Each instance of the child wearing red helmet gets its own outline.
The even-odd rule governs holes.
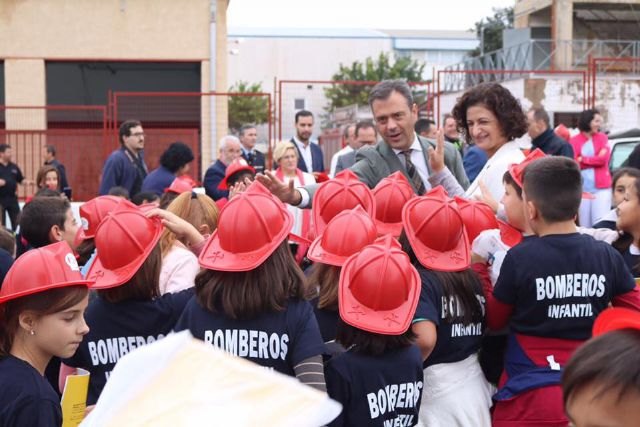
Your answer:
[[[470,256],[469,243],[462,216],[457,203],[448,197],[442,187],[436,187],[424,196],[413,199],[405,205],[402,214],[404,234],[401,238],[405,250],[418,270],[422,284],[419,303],[413,321],[412,330],[417,336],[417,342],[422,352],[425,382],[428,386],[424,390],[420,412],[420,420],[423,425],[462,426],[490,426],[491,391],[478,361],[478,355],[484,330],[484,299],[481,281],[470,268]]]
[[[372,244],[376,238],[376,227],[372,219],[359,204],[354,209],[342,211],[331,220],[320,236],[316,238],[309,248],[308,257],[315,262],[311,268],[311,273],[308,280],[312,289],[317,289],[317,297],[311,300],[323,339],[329,346],[333,346],[335,342],[338,319],[338,287],[340,272],[343,264],[350,256],[358,252],[367,245]]]
[[[290,253],[287,242],[294,218],[282,203],[258,182],[254,182],[247,189],[230,200],[221,211],[218,226],[209,239],[199,258],[200,266],[206,269],[196,277],[196,295],[187,305],[175,328],[176,332],[187,329],[197,338],[231,353],[282,373],[298,377],[302,382],[324,390],[324,375],[322,369],[322,355],[324,346],[311,305],[304,299],[309,295],[303,274]]]
[[[375,202],[375,222],[379,235],[385,235],[389,234],[396,238],[400,237],[402,230],[402,210],[405,204],[416,195],[413,188],[402,172],[397,171],[380,181],[372,191]]]
[[[329,426],[385,426],[390,425],[413,426],[418,423],[418,413],[423,387],[422,360],[419,349],[414,345],[414,335],[410,328],[420,293],[420,281],[418,273],[396,240],[390,236],[380,238],[357,253],[348,258],[341,271],[339,289],[339,310],[341,321],[338,325],[337,339],[348,351],[332,357],[326,368],[327,387],[330,396],[343,404],[343,411]]]
[[[130,351],[160,339],[170,333],[187,302],[193,296],[193,290],[189,289],[173,294],[160,295],[159,280],[161,265],[161,252],[159,242],[163,227],[159,218],[149,218],[136,207],[130,208],[124,206],[107,214],[95,231],[95,241],[97,255],[86,276],[95,282],[93,289],[97,290],[97,297],[91,300],[85,316],[91,330],[74,355],[63,361],[65,366],[86,369],[91,373],[87,403],[92,406],[96,402],[108,379],[110,373],[119,359]],[[181,221],[174,216],[170,217],[175,221]],[[69,371],[63,368],[62,376]]]
[[[135,207],[132,203],[125,199],[118,197],[108,196],[100,196],[90,200],[82,204],[79,209],[80,217],[80,226],[75,237],[76,249],[79,265],[83,266],[83,273],[86,273],[90,264],[89,260],[95,255],[95,248],[94,237],[99,224],[106,217],[108,213],[114,210],[120,206]]]
[[[44,377],[45,369],[52,357],[69,357],[75,352],[88,329],[83,315],[88,303],[88,291],[91,281],[82,278],[72,250],[66,242],[58,242],[26,253],[16,260],[9,272],[0,291],[0,320],[2,324],[0,331],[0,426],[32,426],[57,427],[63,424],[59,396]]]

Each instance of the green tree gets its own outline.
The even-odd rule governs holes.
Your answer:
[[[335,81],[343,81],[347,80],[360,81],[378,81],[386,79],[405,79],[410,82],[421,82],[425,64],[407,57],[397,57],[392,61],[388,53],[381,53],[377,58],[367,57],[364,62],[355,61],[350,65],[340,64],[339,69],[331,78]],[[336,108],[354,104],[361,105],[368,105],[368,94],[373,85],[336,84],[324,89],[326,98],[330,101],[325,110],[330,111]],[[414,97],[424,99],[424,91],[415,90]]]
[[[475,23],[475,31],[481,43],[484,42],[484,54],[503,48],[503,30],[513,28],[514,22],[514,7],[507,7],[505,8],[493,8],[493,16],[486,17]],[[472,57],[480,56],[482,52],[481,46],[477,48],[467,54]]]
[[[259,125],[268,122],[268,100],[266,96],[230,96],[228,102],[228,122],[229,128],[233,131],[238,131],[242,125],[249,124]],[[236,93],[253,93],[262,92],[261,82],[252,84],[244,81],[239,81],[229,88],[229,92]]]

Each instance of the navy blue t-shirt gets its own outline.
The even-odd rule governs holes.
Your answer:
[[[333,341],[336,339],[337,331],[337,325],[339,317],[339,314],[337,310],[332,310],[324,308],[318,308],[318,298],[313,298],[310,302],[317,320],[322,337],[325,343]]]
[[[193,288],[176,293],[169,293],[150,301],[130,300],[112,304],[99,296],[91,301],[86,311],[85,318],[90,330],[83,340],[75,355],[63,361],[67,366],[83,368],[91,372],[87,404],[90,405],[96,402],[118,360],[134,349],[156,341],[170,333],[188,301],[193,295]]]
[[[27,426],[50,427],[59,427],[62,423],[62,416],[59,397],[44,377],[33,367],[29,363],[10,355],[0,358],[0,427],[20,427]]]
[[[325,377],[329,396],[344,405],[341,414],[329,425],[333,427],[344,426],[367,426],[412,426],[417,424],[423,386],[422,356],[417,346],[413,345],[375,357],[357,353],[351,350],[333,357],[325,367]]]
[[[479,351],[484,330],[484,322],[474,322],[466,325],[461,322],[452,322],[446,319],[448,314],[462,315],[462,308],[456,298],[446,298],[444,294],[442,284],[433,273],[423,268],[419,268],[422,284],[419,302],[413,321],[424,320],[433,322],[437,328],[437,338],[436,345],[428,358],[424,363],[425,368],[429,366],[441,363],[451,363],[460,361]],[[484,314],[485,299],[482,290],[482,284],[478,281],[474,290],[477,299],[482,305]]]
[[[609,245],[586,235],[573,233],[530,238],[509,250],[504,260],[494,290],[494,296],[500,301],[515,307],[509,324],[513,332],[528,335],[552,338],[583,340],[590,338],[593,323],[598,314],[605,309],[613,298],[631,291],[635,285],[633,278],[620,254]]]
[[[306,301],[290,299],[285,310],[266,313],[252,319],[234,320],[219,312],[213,313],[200,306],[194,297],[189,302],[175,327],[175,331],[190,330],[193,336],[237,356],[250,360],[265,367],[271,368],[281,373],[294,376],[294,366],[311,357],[323,354],[324,344],[311,305]]]

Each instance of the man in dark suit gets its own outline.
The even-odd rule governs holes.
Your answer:
[[[555,133],[550,126],[550,119],[548,113],[542,108],[533,108],[527,112],[528,129],[528,133],[531,138],[532,144],[531,150],[538,148],[548,155],[559,155],[568,157],[574,159],[574,154],[572,146],[566,141]]]
[[[355,128],[355,134],[354,149],[351,151],[338,157],[338,160],[336,166],[336,173],[353,166],[356,161],[356,154],[357,150],[364,146],[375,145],[377,141],[377,135],[374,124],[369,121],[360,121]]]
[[[207,169],[203,180],[203,184],[206,194],[214,200],[228,197],[230,191],[218,189],[220,182],[224,179],[227,167],[232,161],[241,156],[241,145],[239,140],[235,136],[227,135],[220,140],[219,145],[219,159]]]
[[[255,169],[256,173],[260,173],[264,171],[265,167],[265,157],[263,153],[255,149],[255,147],[257,140],[257,131],[255,126],[251,125],[245,125],[240,128],[239,134],[239,138],[242,150],[242,156],[247,162],[251,166]]]
[[[298,168],[304,172],[313,173],[315,177],[318,172],[324,172],[324,162],[322,150],[319,145],[310,140],[312,133],[314,121],[313,115],[310,111],[302,110],[296,113],[295,118],[296,135],[290,139],[298,151]]]
[[[431,188],[442,184],[451,195],[462,194],[469,185],[462,163],[460,153],[454,145],[444,141],[443,131],[438,131],[439,138],[438,142],[417,136],[414,129],[418,107],[413,101],[411,90],[404,80],[386,80],[377,84],[372,90],[369,96],[369,103],[375,119],[377,129],[383,140],[374,146],[364,146],[356,152],[356,163],[350,168],[360,180],[372,188],[382,179],[397,171],[401,171],[411,184],[416,194],[423,194]],[[312,185],[299,188],[284,184],[269,172],[256,178],[283,201],[295,206],[308,207],[318,186]]]

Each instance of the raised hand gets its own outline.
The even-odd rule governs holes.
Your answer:
[[[198,244],[205,240],[204,238],[200,233],[193,225],[171,212],[159,208],[155,208],[146,213],[147,217],[160,217],[163,225],[172,232],[180,239],[186,241],[188,245],[193,246]]]
[[[256,175],[256,179],[268,189],[273,194],[283,202],[296,206],[301,203],[301,195],[294,187],[294,180],[290,180],[288,184],[286,184],[280,180],[270,171],[265,171],[264,174],[260,174]]]
[[[442,128],[439,128],[436,133],[436,148],[430,147],[428,148],[429,162],[431,173],[437,173],[441,171],[445,168],[444,143],[444,132]]]

